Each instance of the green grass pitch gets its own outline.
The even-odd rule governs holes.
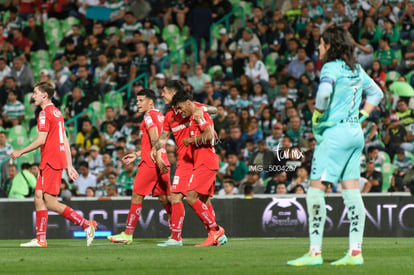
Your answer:
[[[86,247],[85,240],[48,240],[48,248],[19,248],[20,240],[0,240],[0,273],[7,274],[33,274],[37,273],[48,274],[349,274],[395,274],[399,275],[408,274],[414,274],[414,238],[365,238],[363,248],[365,262],[364,266],[355,266],[338,267],[330,266],[329,263],[341,257],[347,249],[348,242],[347,238],[325,238],[323,255],[324,259],[324,265],[316,267],[291,267],[286,265],[287,261],[300,256],[306,252],[308,247],[308,239],[304,238],[229,238],[229,242],[221,247],[207,247],[199,248],[193,246],[203,241],[202,239],[184,239],[184,247],[157,247],[156,244],[162,239],[135,239],[132,245],[113,244],[103,239],[96,239],[91,247]]]

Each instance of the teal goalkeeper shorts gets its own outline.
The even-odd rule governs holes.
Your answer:
[[[360,159],[364,144],[364,137],[359,123],[340,123],[333,127],[326,129],[323,133],[323,141],[316,146],[312,162],[311,177],[312,180],[320,180],[333,183],[338,183],[350,179],[360,179]]]

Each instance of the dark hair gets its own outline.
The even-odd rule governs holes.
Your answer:
[[[193,101],[193,99],[192,94],[191,94],[186,91],[179,91],[181,92],[177,92],[174,96],[171,103],[172,106],[177,106],[178,103],[184,102],[188,100]]]
[[[173,90],[178,93],[185,90],[184,86],[182,82],[178,80],[169,80],[165,82],[164,87],[165,87],[169,89]]]
[[[89,165],[88,162],[84,161],[83,161],[79,163],[79,167],[84,167],[88,169],[89,169]]]
[[[31,168],[31,164],[25,162],[25,164],[24,162],[21,166],[21,170],[31,169],[29,168]]]
[[[156,99],[156,95],[154,91],[150,89],[145,88],[141,90],[137,93],[137,96],[144,96],[148,98],[149,99],[151,99],[155,104]]]
[[[253,193],[254,189],[251,183],[246,183],[244,187],[243,193],[245,194],[243,195],[248,195]]]
[[[53,96],[55,91],[54,90],[53,86],[48,82],[38,82],[35,86],[35,88],[38,88],[41,92],[46,93],[48,94],[48,98],[51,99],[52,99]]]
[[[330,45],[330,47],[326,54],[324,62],[330,62],[339,59],[345,62],[349,66],[351,70],[355,70],[355,59],[354,52],[355,46],[354,46],[352,37],[347,30],[342,27],[338,26],[333,26],[326,29],[322,34],[322,38],[326,44]]]

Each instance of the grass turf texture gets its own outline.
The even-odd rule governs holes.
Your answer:
[[[349,274],[414,274],[413,256],[414,238],[365,238],[363,248],[365,264],[357,267],[353,266],[340,267],[330,266],[329,263],[342,257],[347,249],[348,243],[347,238],[325,238],[323,250],[324,265],[316,267],[293,267],[285,265],[287,261],[303,255],[308,250],[308,239],[304,238],[229,238],[229,242],[225,246],[197,248],[193,245],[203,242],[203,239],[183,239],[184,247],[157,247],[156,244],[165,240],[157,239],[135,239],[132,245],[115,244],[103,239],[96,239],[91,247],[86,247],[85,240],[48,240],[48,248],[22,248],[18,245],[26,240],[0,240],[0,273],[15,274],[27,273],[60,274],[157,274]]]

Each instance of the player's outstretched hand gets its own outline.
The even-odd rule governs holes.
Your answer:
[[[10,155],[13,160],[14,160],[22,155],[21,151],[19,150],[15,150],[17,151],[12,152]]]
[[[69,166],[71,167],[68,167],[68,173],[69,177],[72,181],[76,181],[77,180],[79,175],[78,173],[73,166]]]
[[[137,157],[138,156],[134,153],[130,153],[128,154],[122,158],[122,164],[123,162],[126,166],[127,165],[135,161]]]

